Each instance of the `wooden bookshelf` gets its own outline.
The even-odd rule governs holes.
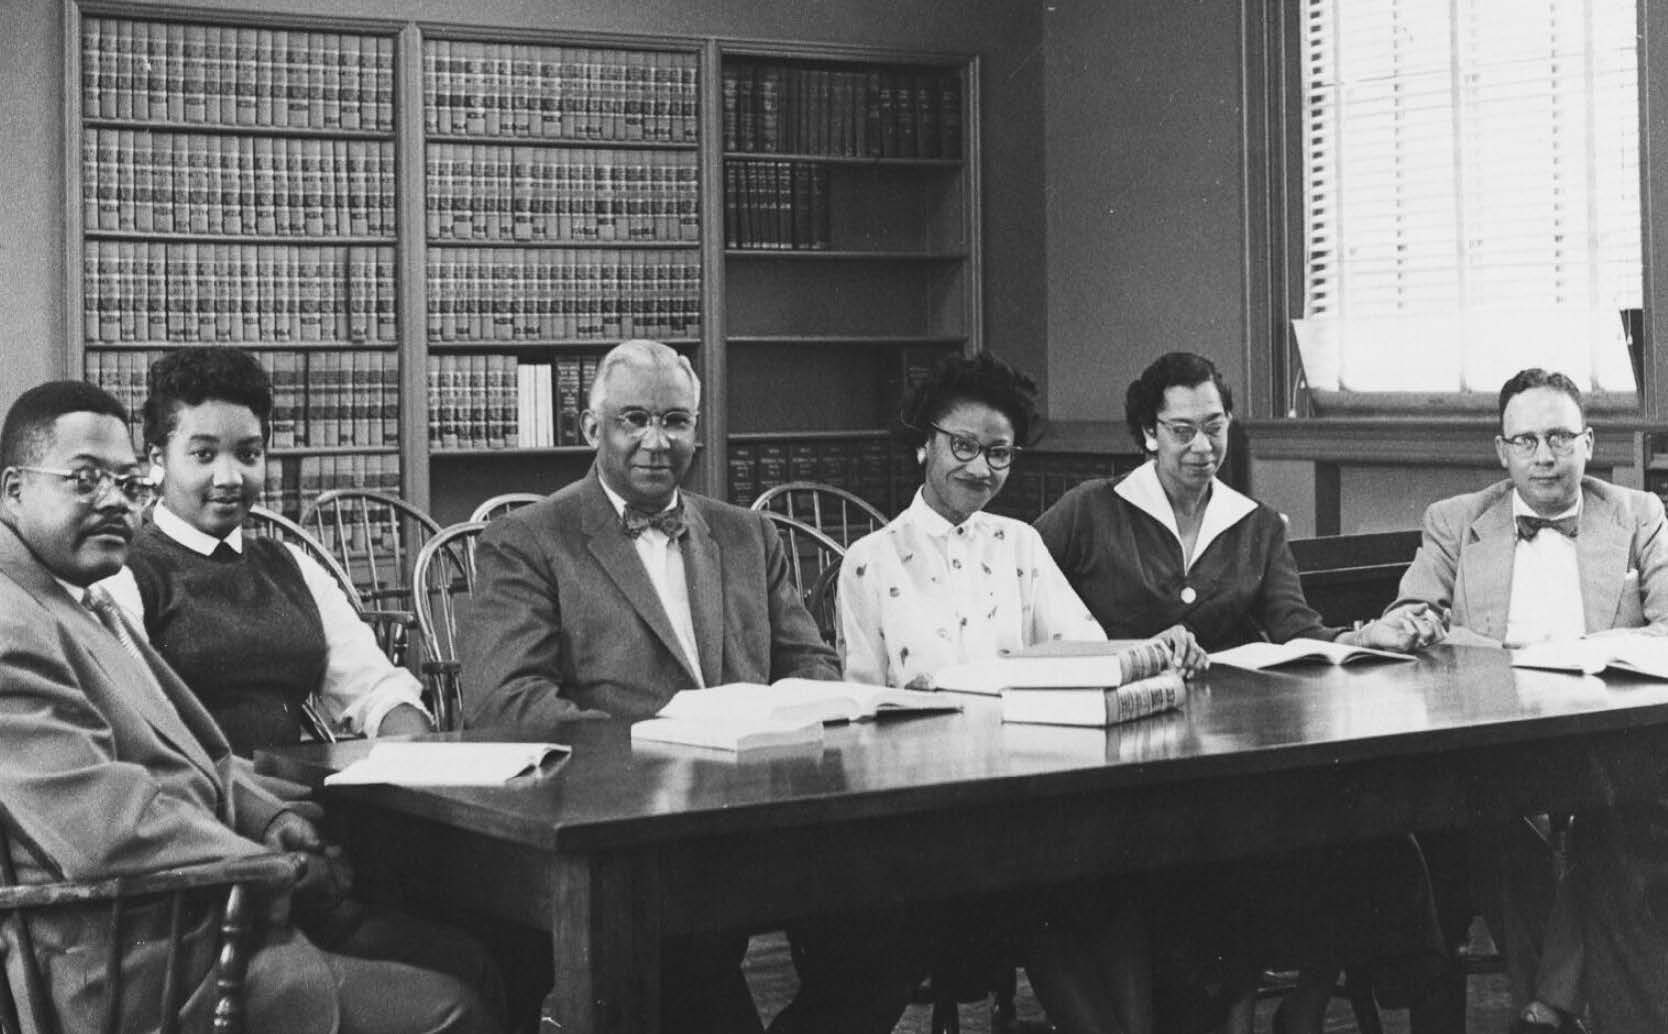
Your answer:
[[[889,513],[907,504],[919,479],[911,456],[888,440],[902,390],[946,353],[970,353],[980,347],[977,62],[964,58],[845,49],[722,44],[719,49],[724,237],[723,286],[728,452],[726,491],[739,503],[783,480],[829,481],[857,492]]]
[[[699,361],[705,335],[706,275],[702,236],[700,45],[690,42],[523,35],[507,40],[460,27],[424,29],[422,47],[426,369],[430,378],[429,495],[436,514],[465,514],[478,502],[479,477],[462,475],[463,466],[489,465],[500,490],[522,490],[534,479],[560,483],[582,475],[591,461],[578,426],[598,360],[614,343],[637,336],[667,341]]]
[[[134,413],[135,446],[149,363],[181,344],[226,344],[252,349],[273,376],[275,400],[265,502],[292,517],[318,491],[351,485],[401,492],[401,331],[399,315],[396,102],[397,26],[390,23],[296,21],[175,9],[140,14],[115,6],[69,3],[66,18],[66,155],[69,252],[82,258],[69,283],[72,368],[115,392]]]
[[[762,462],[861,488],[888,510],[906,503],[914,478],[886,439],[900,390],[941,355],[981,346],[977,61],[957,56],[801,44],[497,29],[460,25],[124,6],[120,0],[66,0],[66,180],[71,364],[133,404],[143,399],[145,367],[166,348],[195,342],[251,348],[272,371],[277,397],[269,504],[293,514],[316,491],[357,482],[402,496],[444,522],[467,514],[482,496],[509,490],[548,490],[582,475],[591,461],[577,425],[597,359],[621,339],[653,336],[689,355],[705,385],[694,488],[722,495],[745,463],[756,482]]]

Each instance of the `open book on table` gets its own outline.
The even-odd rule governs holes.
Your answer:
[[[954,699],[936,693],[846,682],[785,678],[772,684],[734,683],[702,689],[680,691],[656,716],[632,726],[633,741],[668,742],[735,750],[785,746],[820,741],[824,723],[856,721],[895,714],[959,711],[962,705]]]
[[[1186,698],[1186,685],[1179,672],[1169,670],[1115,687],[1045,688],[1005,688],[1001,692],[1003,722],[1106,727],[1183,706]]]
[[[567,746],[545,743],[504,743],[457,741],[384,741],[373,744],[367,755],[324,779],[325,785],[389,784],[407,786],[499,786],[517,777],[545,774],[570,753]]]
[[[1209,654],[1211,663],[1256,670],[1292,663],[1320,662],[1340,665],[1372,660],[1406,661],[1413,659],[1410,654],[1299,637],[1282,644],[1254,642]]]
[[[1061,650],[1057,645],[943,668],[933,674],[934,685],[940,690],[996,696],[1006,689],[1107,689],[1160,673],[1170,663],[1167,645],[1149,642],[1115,644],[1084,644]]]
[[[1625,635],[1604,635],[1580,639],[1552,641],[1525,646],[1512,651],[1513,667],[1546,669],[1596,674],[1606,670],[1615,670],[1668,680],[1668,637],[1640,634]]]

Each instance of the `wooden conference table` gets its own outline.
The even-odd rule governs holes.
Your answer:
[[[1413,662],[1249,672],[1218,666],[1195,683],[1186,710],[1104,730],[1001,724],[992,701],[970,697],[966,712],[831,728],[823,749],[755,759],[689,748],[632,749],[624,722],[571,722],[555,736],[574,753],[556,773],[531,784],[487,789],[352,788],[329,791],[329,801],[365,883],[388,879],[409,892],[549,929],[555,942],[555,990],[547,1005],[566,1031],[651,1031],[656,1028],[660,939],[665,935],[732,927],[765,928],[819,910],[936,898],[1033,882],[1199,861],[1601,803],[1604,793],[1591,771],[1600,759],[1625,793],[1650,793],[1668,751],[1668,683],[1513,670],[1504,651],[1442,645]],[[266,759],[291,778],[312,783],[366,751],[363,742],[297,748]]]

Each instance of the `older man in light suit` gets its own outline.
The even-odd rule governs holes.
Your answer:
[[[1425,513],[1423,542],[1391,608],[1424,603],[1448,608],[1456,634],[1513,646],[1628,628],[1668,634],[1668,529],[1661,500],[1651,494],[1612,485],[1584,474],[1593,449],[1593,432],[1585,423],[1579,390],[1565,375],[1530,368],[1514,376],[1501,388],[1497,456],[1510,477],[1483,490],[1436,502]],[[1554,884],[1549,857],[1527,821],[1498,832],[1499,840],[1484,851],[1479,881],[1483,912],[1505,947],[1514,1000],[1529,1030],[1571,1023],[1545,1006],[1574,1010],[1583,983],[1596,1016],[1624,1029],[1668,1030],[1668,926],[1655,922],[1636,888],[1630,901],[1620,878],[1595,886],[1592,874],[1632,872],[1641,878],[1668,861],[1628,847],[1618,830],[1659,825],[1668,814],[1655,803],[1578,818],[1570,852],[1578,874],[1567,903],[1580,909],[1581,936],[1547,941],[1544,960],[1541,951]],[[1596,758],[1598,779],[1614,778]]]
[[[274,849],[317,851],[323,846],[310,822],[246,779],[220,730],[187,687],[126,625],[108,597],[86,588],[121,568],[149,485],[138,477],[123,407],[104,391],[84,382],[64,381],[33,388],[15,402],[0,432],[0,798],[12,827],[13,865],[24,883],[140,873]],[[485,1032],[493,1027],[473,992],[447,977],[400,965],[345,958],[322,952],[293,930],[275,925],[263,930],[248,972],[248,1027],[253,1032]],[[65,1029],[92,1029],[92,1011],[105,993],[106,928],[76,916],[35,924],[36,947],[53,955],[47,968],[51,996],[66,1014]],[[165,976],[152,938],[167,922],[141,907],[128,926],[137,939],[121,948],[127,1000],[150,1014],[129,1015],[124,1030],[141,1031],[155,1027],[155,996]],[[204,1029],[211,998],[214,916],[197,916],[185,971],[192,1030]]]
[[[784,677],[838,678],[838,666],[790,580],[787,556],[774,526],[764,516],[679,489],[693,461],[701,385],[687,359],[661,343],[639,340],[618,345],[600,362],[581,427],[597,458],[590,476],[492,523],[477,550],[478,582],[462,642],[467,722],[474,727],[514,727],[546,734],[557,721],[593,714],[640,719],[656,713],[677,691],[739,681],[768,683]],[[739,966],[747,938],[740,932],[705,943],[669,942],[664,953],[662,1021],[667,1030],[729,1032],[759,1028]],[[777,1022],[783,1029],[805,1014],[862,1030],[842,1017],[894,1014],[902,1005],[868,1006],[869,977],[847,935],[821,927],[809,933],[819,958],[832,958],[834,968],[800,973],[811,990]]]

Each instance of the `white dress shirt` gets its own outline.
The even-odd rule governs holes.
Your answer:
[[[1038,534],[1029,524],[981,511],[954,526],[932,509],[918,491],[911,505],[891,523],[852,544],[840,570],[839,606],[845,679],[894,686],[931,687],[933,673],[948,665],[998,656],[1002,652],[1053,640],[1104,641],[1105,633],[1063,575]]]
[[[657,528],[649,527],[632,541],[685,654],[688,665],[696,680],[696,687],[702,687],[700,658],[696,644],[686,573],[679,544]],[[616,512],[623,519],[626,501],[599,478],[599,483]],[[667,510],[676,507],[681,497],[675,490]]]
[[[1518,539],[1515,545],[1505,645],[1516,646],[1553,639],[1574,639],[1585,634],[1586,628],[1576,540],[1550,529],[1543,529],[1531,539]],[[1538,516],[1514,489],[1512,503],[1513,516]],[[1580,516],[1580,496],[1573,506],[1554,517]]]
[[[411,672],[393,665],[377,644],[372,630],[359,616],[333,576],[296,546],[286,544],[297,562],[306,585],[318,609],[326,642],[327,668],[318,693],[332,727],[373,737],[387,713],[403,703],[427,712],[421,701],[421,685]],[[154,507],[152,519],[159,531],[188,549],[208,557],[221,541],[242,554],[242,529],[235,529],[223,540],[213,538],[172,513],[160,500]],[[100,583],[131,619],[130,626],[137,635],[147,637],[142,599],[133,573],[126,567]]]

